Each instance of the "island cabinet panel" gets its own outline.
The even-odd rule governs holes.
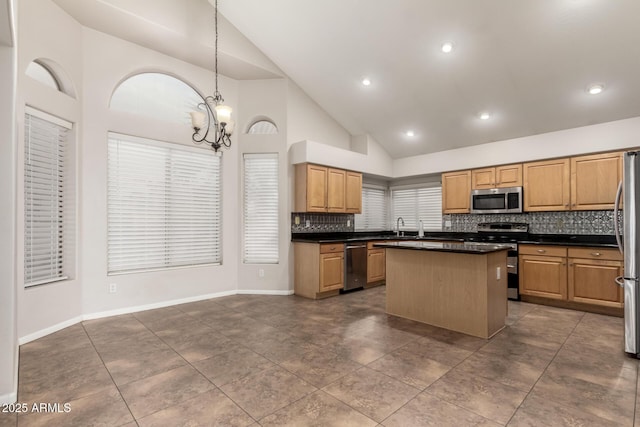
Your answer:
[[[346,211],[346,200],[345,196],[346,180],[346,171],[337,169],[329,168],[327,174],[327,212],[340,213]]]
[[[527,163],[523,164],[523,173],[524,211],[562,211],[570,209],[570,160],[566,158],[546,161]]]
[[[357,172],[346,171],[345,202],[346,213],[351,213],[358,214],[362,213],[362,174]]]
[[[623,170],[621,152],[575,157],[571,158],[571,210],[592,210],[613,209],[617,187],[622,178]]]
[[[294,242],[294,294],[301,296],[314,299],[337,295],[343,286],[344,270],[344,247],[343,243],[328,244]]]
[[[442,201],[443,213],[470,213],[471,183],[471,170],[465,171],[450,172],[442,174]]]

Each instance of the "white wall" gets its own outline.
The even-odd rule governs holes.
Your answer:
[[[304,140],[310,140],[320,142],[320,143],[348,150],[350,149],[351,135],[331,117],[297,85],[292,81],[288,79],[287,90],[287,144],[290,145],[296,142]]]
[[[15,257],[16,183],[16,150],[14,104],[15,106],[15,78],[16,54],[13,31],[14,27],[13,12],[13,2],[2,1],[0,7],[8,7],[8,14],[0,19],[0,25],[11,35],[0,44],[0,142],[0,185],[0,233],[3,237],[0,241],[0,308],[0,404],[13,403],[17,398],[17,339]]]

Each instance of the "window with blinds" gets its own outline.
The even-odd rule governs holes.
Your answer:
[[[371,186],[364,184],[362,190],[362,214],[355,214],[355,230],[388,230],[388,200],[386,188]]]
[[[418,230],[419,226],[419,221],[422,219],[424,230],[442,230],[442,193],[441,186],[433,186],[431,187],[397,188],[391,188],[392,198],[392,208],[394,221],[399,217],[403,218],[405,225],[402,229],[411,230]]]
[[[265,153],[263,154],[244,154],[243,180],[244,184],[244,228],[243,261],[248,264],[266,264],[279,262],[278,213],[279,196],[278,181],[278,153]]]
[[[108,139],[108,270],[109,274],[136,271],[144,271],[184,266],[221,263],[221,158],[211,151],[111,133]]]
[[[24,241],[24,277],[25,287],[38,285],[66,279],[70,273],[73,248],[73,223],[74,197],[70,181],[71,177],[68,151],[68,132],[71,128],[71,123],[27,107],[25,118],[24,211],[25,216]]]

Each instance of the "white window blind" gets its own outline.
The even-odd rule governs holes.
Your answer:
[[[423,220],[423,226],[425,230],[442,230],[442,194],[440,185],[431,187],[424,187],[392,189],[393,217],[395,221],[399,216],[403,218],[405,225],[402,229],[411,230],[417,230],[419,225],[419,221]]]
[[[68,278],[71,252],[73,247],[72,228],[70,222],[74,205],[74,198],[69,186],[70,172],[67,145],[68,131],[71,127],[70,123],[29,108],[25,117],[25,159],[24,182],[25,222],[25,245],[24,276],[25,286],[33,286]]]
[[[388,199],[386,189],[378,187],[368,186],[365,184],[362,189],[362,214],[355,214],[355,230],[384,230],[388,229]]]
[[[264,154],[244,154],[244,252],[243,257],[244,263],[279,263],[278,218],[279,193],[278,186],[278,153],[266,153]]]
[[[215,263],[221,263],[221,158],[210,151],[110,133],[108,144],[108,273],[116,273]]]

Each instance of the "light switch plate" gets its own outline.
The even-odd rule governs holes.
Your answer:
[[[499,280],[501,279],[501,267],[496,267],[496,279]]]

